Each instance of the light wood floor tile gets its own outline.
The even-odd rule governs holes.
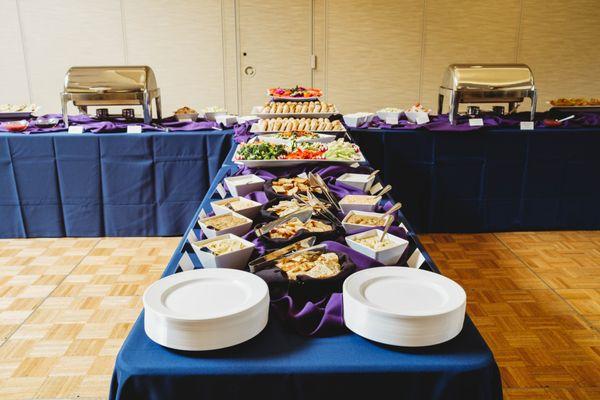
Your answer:
[[[142,307],[141,295],[148,285],[159,278],[180,238],[104,238],[100,239],[60,239],[0,240],[0,358],[0,399],[73,399],[88,400],[106,398],[116,355]],[[600,232],[526,232],[490,234],[434,234],[421,236],[421,240],[443,273],[463,285],[468,294],[468,312],[491,348],[501,370],[506,399],[600,399]]]

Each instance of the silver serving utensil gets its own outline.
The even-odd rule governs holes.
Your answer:
[[[256,272],[260,270],[262,266],[291,253],[302,249],[309,248],[313,246],[316,240],[316,236],[312,236],[298,241],[276,250],[250,261],[248,265],[251,272]]]
[[[324,194],[335,208],[339,211],[341,211],[341,207],[339,206],[338,202],[335,198],[331,193],[328,187],[320,175],[316,174],[315,174],[311,173],[309,173],[309,180],[312,178],[317,184],[320,187]]]
[[[331,212],[326,205],[321,202],[316,196],[310,194],[308,197],[308,203],[302,199],[298,197],[297,200],[300,201],[309,206],[319,215],[323,216],[337,226],[341,226],[341,222],[336,215]],[[318,206],[318,210],[315,210],[315,205]]]
[[[563,118],[559,120],[555,120],[560,123],[561,123],[565,121],[569,120],[575,117],[575,115],[570,115],[570,116]]]
[[[401,208],[402,206],[403,205],[399,202],[396,202],[391,208],[385,212],[384,211],[384,215],[390,215]]]
[[[384,230],[381,236],[378,241],[378,242],[382,243],[392,223],[393,219],[394,218],[389,218],[385,225]]]
[[[312,207],[302,207],[297,211],[284,217],[279,218],[275,220],[260,227],[255,228],[254,233],[259,237],[269,232],[275,228],[281,225],[286,223],[295,218],[297,218],[304,223],[309,220],[312,215]]]

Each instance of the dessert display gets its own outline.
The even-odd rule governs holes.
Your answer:
[[[600,98],[592,98],[588,99],[584,98],[557,98],[559,99],[550,100],[549,102],[552,106],[561,107],[567,107],[588,106],[600,106]]]
[[[247,220],[235,215],[236,214],[228,213],[230,214],[225,214],[206,218],[201,220],[208,228],[215,231],[219,231],[245,224]]]
[[[253,131],[260,132],[303,131],[304,130],[328,132],[331,131],[345,131],[345,129],[339,120],[331,121],[326,118],[280,118],[264,119],[253,125]]]
[[[178,109],[174,112],[175,117],[180,121],[195,121],[198,117],[198,113],[195,109],[185,106]]]
[[[275,102],[267,103],[262,109],[261,114],[312,114],[327,113],[331,114],[337,112],[335,105],[328,103],[317,101],[307,101],[295,102],[290,101],[286,102]]]
[[[321,89],[315,88],[310,88],[296,85],[294,88],[283,88],[279,87],[275,88],[270,88],[268,91],[268,95],[275,99],[294,99],[317,98],[323,95]]]
[[[291,218],[290,220],[270,230],[268,233],[269,238],[274,239],[288,239],[296,235],[301,230],[305,230],[312,233],[327,232],[333,230],[332,226],[319,220],[309,219],[306,223],[297,218]]]
[[[276,194],[284,196],[292,196],[297,193],[305,194],[309,191],[319,193],[321,193],[321,188],[311,185],[308,178],[298,177],[294,177],[292,178],[279,178],[272,181],[271,184],[272,189]]]
[[[288,256],[281,259],[276,262],[276,267],[286,272],[287,275],[290,280],[296,280],[298,275],[307,275],[313,278],[325,278],[333,276],[339,273],[341,269],[340,261],[336,253],[330,252],[323,253],[316,251],[308,251]]]

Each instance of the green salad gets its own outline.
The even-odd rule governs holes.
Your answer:
[[[349,142],[345,142],[343,139],[339,139],[327,145],[327,149],[323,155],[326,159],[349,160],[360,160],[361,158],[358,146]]]
[[[240,145],[237,154],[237,159],[244,160],[265,160],[278,159],[284,157],[288,152],[285,145],[263,142],[253,142]]]

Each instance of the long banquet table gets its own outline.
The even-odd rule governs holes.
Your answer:
[[[232,130],[216,131],[173,132],[153,132],[134,134],[121,133],[71,134],[64,132],[24,135],[0,132],[0,237],[125,236],[163,236],[180,234],[186,226],[231,147]]]
[[[290,331],[271,313],[268,325],[263,332],[248,342],[227,349],[205,352],[185,352],[167,349],[151,341],[144,333],[143,311],[124,343],[117,357],[110,392],[110,400],[185,398],[208,399],[212,400],[245,398],[313,400],[318,399],[362,399],[392,396],[397,399],[502,399],[502,391],[498,368],[490,350],[467,315],[462,333],[447,343],[425,348],[397,348],[372,342],[349,332],[333,337],[306,337]],[[170,275],[178,271],[178,264],[184,252],[194,258],[186,239],[190,230],[194,229],[201,210],[210,211],[210,201],[219,198],[215,194],[217,184],[226,176],[237,170],[236,166],[226,163],[217,174],[207,194],[195,214],[163,275]],[[420,248],[425,260],[423,268],[439,272],[401,213],[400,218],[409,230],[409,247]]]
[[[386,179],[394,188],[394,197],[405,204],[403,210],[418,232],[454,232],[573,229],[600,229],[600,213],[597,208],[600,203],[600,130],[596,128],[571,128],[547,129],[528,131],[513,129],[489,129],[467,132],[379,129],[351,129],[351,133],[375,168],[381,169]]]

